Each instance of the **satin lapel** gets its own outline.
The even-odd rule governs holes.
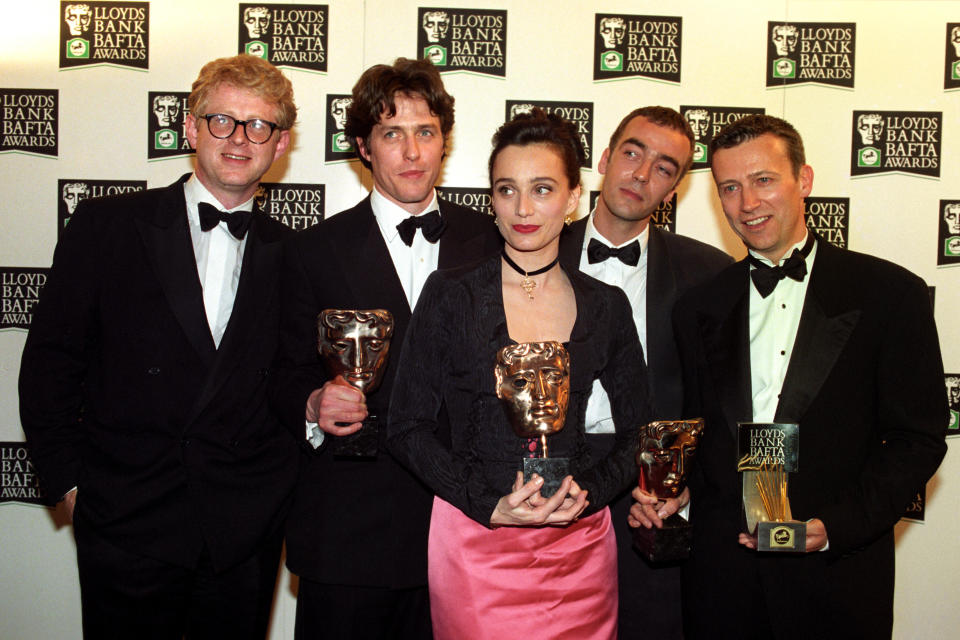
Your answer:
[[[746,261],[741,261],[736,268],[726,272],[726,277],[718,281],[712,293],[713,306],[699,313],[697,321],[703,341],[707,366],[713,385],[717,392],[728,427],[736,438],[737,422],[750,420],[752,416],[751,377],[749,358],[749,320],[748,269]]]
[[[172,311],[192,346],[207,366],[212,363],[215,353],[215,346],[205,314],[201,287],[187,221],[185,199],[181,180],[165,189],[158,191],[153,209],[138,213],[135,222],[144,244],[146,254],[157,276]]]
[[[472,225],[459,224],[460,212],[452,211],[445,201],[438,199],[439,208],[447,224],[446,228],[439,241],[438,269],[445,269],[467,264],[485,257],[486,240],[484,236],[473,232]],[[489,224],[494,225],[492,217]],[[471,211],[470,215],[474,215]]]
[[[844,300],[843,292],[833,290],[831,274],[835,273],[837,250],[820,239],[798,329],[775,417],[777,422],[799,422],[821,389],[860,318],[861,311],[857,309],[836,312],[832,311],[834,301]]]
[[[272,276],[279,267],[281,246],[280,238],[268,240],[263,236],[263,229],[257,217],[266,215],[258,212],[254,216],[247,238],[235,300],[231,315],[203,390],[198,398],[191,420],[206,406],[221,388],[232,370],[242,358],[245,349],[256,337],[260,321],[268,312],[268,305],[276,303],[275,280]]]
[[[351,291],[353,299],[360,301],[361,308],[366,300],[376,300],[378,305],[389,310],[394,314],[396,322],[406,324],[411,311],[388,249],[372,211],[368,198],[359,204],[351,227],[344,235],[343,241],[332,245],[335,260],[339,263],[341,273],[350,274],[345,284]]]
[[[566,226],[562,231],[560,238],[559,254],[561,263],[567,271],[574,270],[579,270],[588,217],[585,217]]]
[[[679,379],[679,362],[677,358],[671,326],[671,313],[676,296],[676,283],[665,241],[661,231],[651,224],[649,234],[647,249],[646,295],[646,351],[645,356],[648,368],[657,374],[651,375],[651,383],[655,408],[662,413],[664,407],[677,406],[681,403],[679,389],[670,389],[670,381]]]

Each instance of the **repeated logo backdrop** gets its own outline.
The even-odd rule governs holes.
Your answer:
[[[709,173],[709,143],[724,124],[748,113],[784,116],[800,130],[817,179],[806,203],[807,225],[833,244],[885,257],[907,267],[940,290],[936,311],[946,371],[960,372],[960,331],[951,319],[960,314],[960,127],[960,13],[952,3],[898,1],[864,4],[853,0],[819,3],[789,1],[776,7],[740,0],[720,4],[701,0],[661,7],[618,0],[599,5],[564,0],[548,3],[450,0],[437,6],[409,0],[328,0],[325,4],[178,0],[146,2],[38,1],[17,6],[25,14],[0,33],[0,175],[3,179],[0,295],[0,393],[0,464],[10,461],[0,500],[36,501],[16,411],[16,375],[20,351],[58,239],[81,200],[164,186],[192,168],[194,157],[184,134],[188,90],[203,62],[240,52],[261,56],[280,66],[293,83],[300,112],[289,153],[269,171],[255,200],[259,208],[297,231],[357,203],[372,183],[343,130],[352,85],[366,67],[402,56],[425,56],[436,64],[456,101],[457,120],[439,190],[444,197],[484,213],[491,209],[485,166],[493,130],[514,113],[537,105],[573,120],[586,150],[580,216],[592,209],[602,183],[597,162],[620,118],[635,107],[657,103],[679,109],[698,136],[693,168],[674,196],[653,215],[652,224],[717,245],[740,258],[743,246],[727,229]],[[944,468],[908,512],[934,541],[907,537],[897,547],[912,562],[898,571],[898,584],[915,586],[931,577],[920,568],[930,550],[957,537],[948,514],[960,509],[957,464],[948,456]],[[960,373],[944,377],[952,411],[947,435],[960,437]],[[896,611],[898,629],[917,629],[936,615]],[[17,535],[27,540],[50,525],[29,513]],[[923,628],[930,637],[949,635],[947,628]],[[292,636],[279,627],[273,637]]]

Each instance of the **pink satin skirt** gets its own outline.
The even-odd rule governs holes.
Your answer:
[[[433,628],[436,640],[533,640],[613,640],[617,633],[617,552],[609,508],[564,527],[506,527],[490,530],[467,517],[460,510],[439,498],[434,498],[429,538],[429,590]]]

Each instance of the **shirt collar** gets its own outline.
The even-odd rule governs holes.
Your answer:
[[[375,186],[371,192],[371,208],[386,242],[392,242],[398,234],[397,225],[410,216],[411,214],[382,194]],[[431,201],[418,215],[439,209],[436,192],[434,188]]]
[[[782,266],[785,262],[792,255],[794,250],[801,250],[808,239],[806,235],[810,233],[808,229],[803,238],[796,244],[788,248],[779,261],[777,265],[768,259],[751,249],[748,251],[751,255],[760,261],[770,266]],[[816,254],[818,242],[814,241],[813,246],[810,252],[806,257],[805,261],[808,265],[811,264]]]
[[[601,234],[596,228],[594,221],[596,210],[595,208],[589,213],[582,250],[586,251],[590,240],[595,239],[604,244],[613,248],[619,248],[627,245],[638,240],[642,256],[646,253],[649,240],[649,235],[650,223],[648,223],[640,233],[633,237],[618,245],[614,245]]]
[[[210,192],[199,180],[194,172],[184,184],[184,192],[187,205],[188,216],[195,224],[199,224],[199,215],[197,209],[197,205],[201,202],[209,203],[219,210],[224,210],[228,212],[241,211],[252,211],[255,197],[251,198],[238,206],[228,210]]]

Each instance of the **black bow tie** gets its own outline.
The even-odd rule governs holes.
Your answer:
[[[444,232],[446,225],[438,210],[435,210],[430,212],[415,216],[410,216],[397,225],[397,229],[402,240],[407,246],[411,246],[417,229],[421,227],[424,238],[431,243],[436,243]]]
[[[639,241],[635,240],[629,244],[619,248],[612,248],[592,237],[588,244],[587,252],[589,264],[601,262],[611,257],[616,257],[624,263],[630,266],[637,266],[641,253]]]
[[[780,280],[789,277],[799,282],[803,281],[807,273],[805,259],[813,248],[814,238],[812,233],[808,233],[808,238],[802,249],[795,249],[791,255],[782,266],[771,266],[748,254],[749,262],[755,267],[751,272],[751,278],[761,296],[765,298],[773,292]]]
[[[201,229],[206,232],[211,230],[221,222],[226,222],[230,233],[239,240],[243,239],[252,221],[252,211],[236,211],[232,213],[228,213],[221,211],[213,205],[205,202],[199,202],[198,209]]]

